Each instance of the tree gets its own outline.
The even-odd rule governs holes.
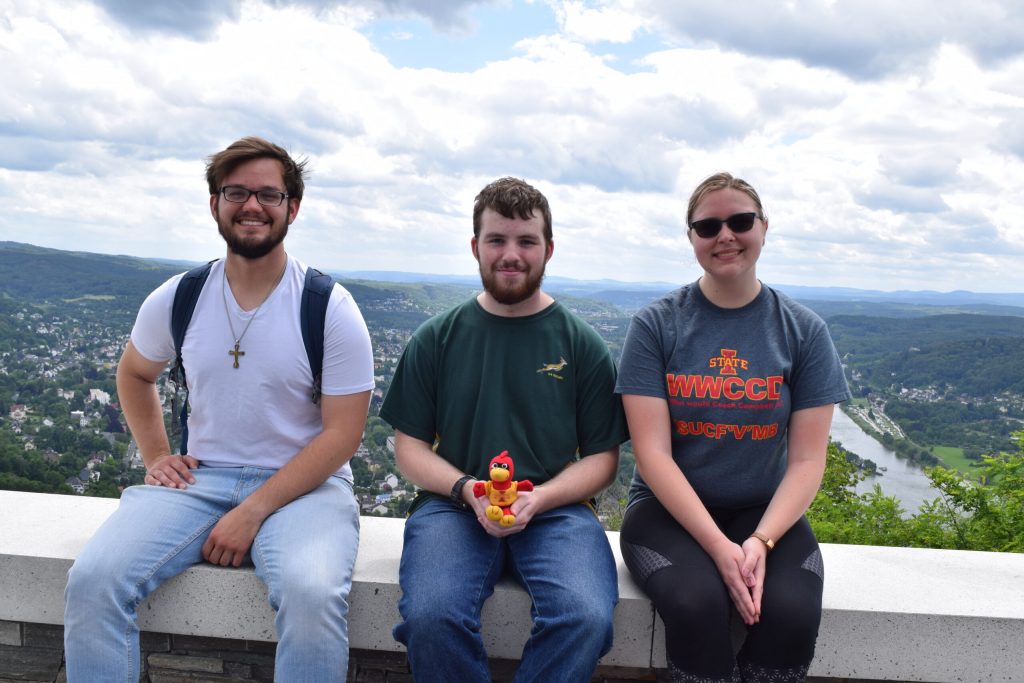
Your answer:
[[[849,460],[837,445],[830,442],[826,454],[826,467],[821,487],[808,512],[808,516],[819,542],[873,545],[903,545],[905,534],[901,516],[902,510],[895,498],[886,497],[877,485],[872,493],[859,495],[855,492],[855,485],[864,478],[853,462]]]
[[[1016,432],[1015,436],[1020,446],[1016,454],[1001,453],[983,457],[979,467],[980,483],[968,479],[957,471],[935,468],[928,473],[934,485],[943,494],[941,503],[934,504],[928,513],[946,524],[950,532],[954,548],[1008,552],[1024,552],[1024,441],[1024,432]]]
[[[825,472],[822,485],[808,512],[808,517],[820,542],[1014,552],[1024,552],[1024,431],[1014,435],[1019,445],[1017,453],[983,456],[977,471],[981,481],[973,481],[957,471],[936,467],[926,471],[936,491],[936,499],[924,504],[915,514],[907,515],[894,497],[885,496],[877,485],[871,493],[857,494],[854,488],[862,477],[834,444],[829,443]]]

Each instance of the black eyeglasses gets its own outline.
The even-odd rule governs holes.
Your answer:
[[[289,195],[276,190],[264,189],[253,191],[241,186],[226,186],[221,189],[220,194],[228,201],[234,203],[243,204],[248,201],[250,196],[255,195],[259,204],[263,206],[272,207],[280,206]]]
[[[695,231],[699,237],[706,239],[716,237],[720,232],[723,224],[727,225],[733,233],[744,233],[752,229],[755,220],[761,217],[757,213],[751,212],[733,214],[725,219],[712,217],[691,222],[689,227]]]

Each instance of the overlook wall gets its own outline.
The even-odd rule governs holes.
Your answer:
[[[826,679],[922,681],[1024,681],[1024,555],[851,546],[823,545],[826,570],[824,613],[811,676]],[[0,680],[62,680],[63,591],[67,571],[82,546],[117,504],[115,500],[0,491]],[[148,680],[154,682],[271,680],[274,645],[273,617],[264,588],[251,569],[229,569],[200,564],[162,586],[139,609]],[[352,681],[411,681],[402,649],[391,637],[390,629],[397,620],[397,572],[402,540],[403,520],[364,517],[350,607],[351,672]],[[615,615],[616,640],[613,649],[602,660],[595,681],[665,680],[663,628],[651,605],[630,578],[618,554],[618,534],[609,531],[609,541],[618,559],[620,599]],[[484,635],[497,681],[509,680],[529,629],[529,601],[525,592],[508,581],[501,583],[484,609]]]

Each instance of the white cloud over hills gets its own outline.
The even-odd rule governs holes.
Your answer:
[[[1014,0],[871,2],[807,0],[716,3],[645,0],[497,2],[362,1],[60,2],[0,1],[0,199],[0,238],[71,249],[204,261],[224,250],[207,208],[203,158],[243,135],[260,134],[310,158],[313,175],[288,248],[308,263],[331,269],[470,273],[475,269],[468,247],[472,198],[483,185],[501,175],[523,176],[547,194],[553,207],[556,251],[548,272],[574,278],[687,282],[699,274],[682,229],[687,195],[709,173],[728,169],[757,185],[772,223],[758,273],[768,282],[892,289],[961,289],[1016,292],[1023,289],[1024,208],[1024,7]]]

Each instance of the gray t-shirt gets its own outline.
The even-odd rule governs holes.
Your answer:
[[[672,424],[672,450],[674,459],[706,506],[736,508],[767,503],[780,483],[786,467],[788,421],[793,411],[840,402],[851,398],[841,363],[823,320],[807,308],[765,285],[753,302],[739,309],[722,309],[711,303],[693,282],[640,310],[630,324],[620,363],[616,393],[658,397],[667,400]],[[654,495],[637,472],[630,493],[630,504]]]

